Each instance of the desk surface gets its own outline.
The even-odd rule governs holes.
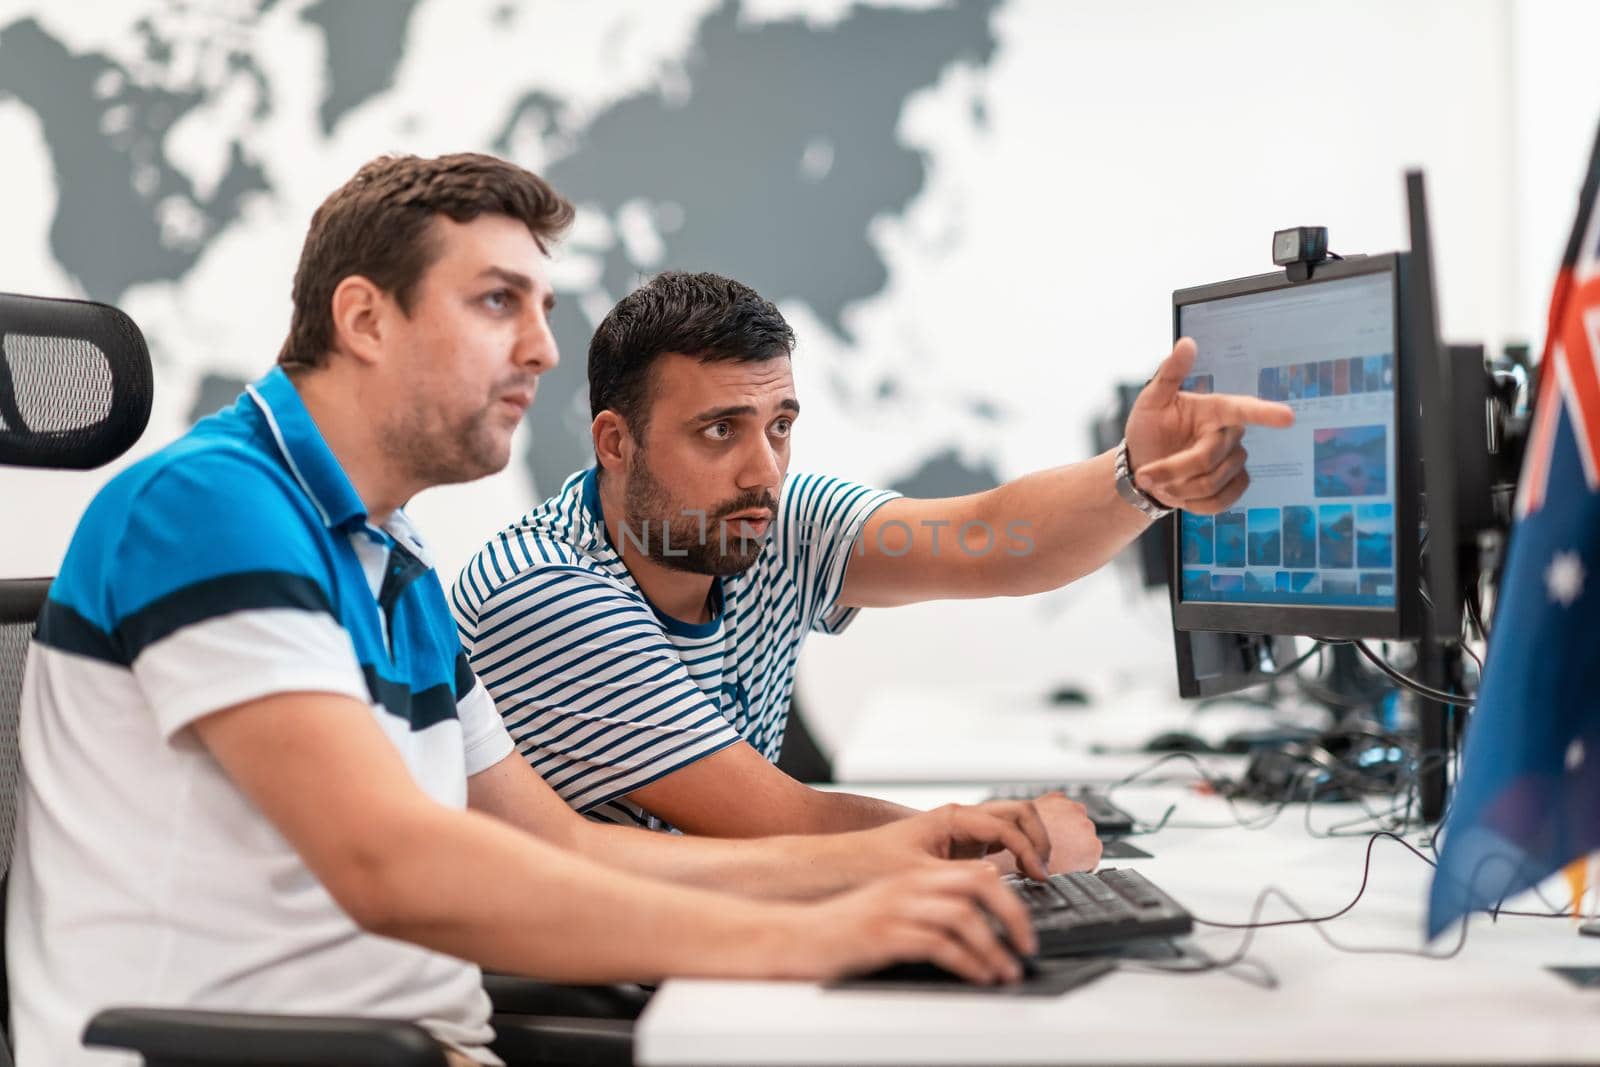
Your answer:
[[[914,687],[887,687],[865,703],[861,716],[832,761],[839,781],[872,783],[1042,781],[1112,782],[1148,766],[1153,758],[1140,747],[1163,730],[1189,732],[1214,745],[1232,733],[1283,724],[1326,726],[1326,713],[1318,709],[1274,710],[1231,700],[1205,704],[1181,701],[1160,684],[1144,689],[1099,695],[1088,705],[1052,704],[1039,694],[998,685],[985,689],[954,691]]]
[[[1453,959],[1427,959],[1390,952],[1363,954],[1337,951],[1318,936],[1318,929],[1348,948],[1422,950],[1422,914],[1431,868],[1394,841],[1378,839],[1365,895],[1346,916],[1317,926],[1257,930],[1246,959],[1274,975],[1276,989],[1247,982],[1253,967],[1186,976],[1120,971],[1056,998],[1012,998],[958,993],[843,992],[807,983],[670,981],[657,994],[637,1028],[637,1057],[640,1064],[1031,1064],[1077,1062],[1574,1062],[1600,1057],[1600,988],[1580,991],[1546,969],[1550,965],[1600,966],[1600,940],[1578,936],[1570,918],[1474,917],[1462,952]],[[1264,888],[1277,886],[1309,913],[1326,914],[1348,905],[1361,885],[1368,836],[1323,839],[1310,834],[1360,814],[1349,805],[1291,806],[1269,825],[1252,830],[1237,827],[1224,801],[1176,786],[1119,789],[1115,799],[1141,818],[1154,820],[1176,803],[1169,827],[1140,841],[1155,857],[1121,862],[1142,871],[1200,918],[1243,923]],[[978,788],[874,789],[876,793],[918,806],[977,798]],[[1199,926],[1189,942],[1218,959],[1238,949],[1246,932]],[[1281,899],[1271,899],[1262,919],[1295,917]],[[1457,944],[1452,932],[1427,950],[1442,956]],[[1531,895],[1517,902],[1525,910],[1544,910]]]

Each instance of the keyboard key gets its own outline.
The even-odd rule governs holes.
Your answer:
[[[1015,876],[1007,880],[1028,908],[1039,936],[1042,955],[1067,955],[1098,948],[1105,948],[1148,937],[1170,937],[1188,933],[1193,926],[1190,915],[1136,871],[1112,868],[1096,873],[1059,874],[1042,883]]]

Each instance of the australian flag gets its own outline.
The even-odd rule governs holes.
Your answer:
[[[1473,910],[1490,908],[1600,848],[1600,209],[1600,144],[1597,140],[1579,203],[1578,215],[1553,293],[1533,425],[1518,487],[1516,515],[1480,693],[1466,736],[1462,764],[1430,897],[1428,932],[1432,938]]]

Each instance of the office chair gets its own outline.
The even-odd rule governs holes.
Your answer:
[[[795,780],[807,783],[822,784],[834,782],[833,769],[830,759],[822,750],[808,726],[799,692],[797,687],[791,698],[791,704],[776,766]]]
[[[138,327],[118,309],[85,301],[48,299],[0,293],[0,465],[77,470],[99,467],[124,453],[145,430],[152,406],[153,380],[147,348]],[[291,1067],[447,1067],[443,1050],[422,1027],[408,1021],[126,1007],[101,1010],[83,1034],[86,1045],[133,1051],[150,1067]],[[606,1067],[631,1063],[632,1025],[647,995],[636,987],[569,987],[504,976],[488,976],[485,984],[495,1008],[496,1051],[511,1063],[549,1067]],[[18,722],[23,669],[50,578],[0,579],[0,906],[12,851],[19,765]],[[8,1029],[0,1035],[0,1067],[10,1067],[8,992],[0,973],[0,1015]]]

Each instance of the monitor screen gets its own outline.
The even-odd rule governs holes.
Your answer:
[[[1393,271],[1382,270],[1179,305],[1177,329],[1196,341],[1198,356],[1187,390],[1238,393],[1286,403],[1296,411],[1296,422],[1289,430],[1250,427],[1245,436],[1250,484],[1239,502],[1215,516],[1180,513],[1180,602],[1325,608],[1396,609],[1396,302]]]

